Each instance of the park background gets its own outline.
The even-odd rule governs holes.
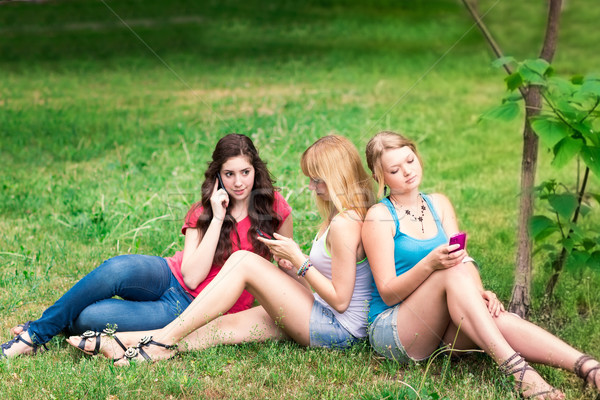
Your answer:
[[[469,232],[469,253],[481,263],[483,282],[507,304],[511,294],[515,256],[522,140],[522,117],[510,123],[479,122],[480,114],[499,104],[505,93],[503,70],[492,67],[493,56],[461,3],[453,0],[411,1],[374,0],[244,1],[113,1],[69,0],[37,2],[0,1],[0,342],[10,340],[9,327],[36,317],[71,285],[105,259],[118,254],[135,253],[168,256],[184,245],[179,230],[187,208],[198,198],[205,165],[218,138],[231,131],[251,136],[294,210],[295,239],[308,249],[319,220],[298,161],[303,150],[322,135],[339,134],[349,137],[363,154],[367,139],[384,128],[402,132],[417,141],[425,163],[424,191],[445,193],[455,204],[461,228]],[[221,347],[184,354],[174,360],[117,369],[107,359],[86,357],[58,337],[51,342],[48,354],[0,361],[0,392],[3,398],[75,399],[252,398],[404,398],[409,384],[426,398],[437,394],[452,399],[511,399],[517,397],[487,357],[477,353],[460,360],[440,358],[431,363],[405,366],[376,357],[366,344],[342,352],[303,348],[291,343],[269,343]],[[600,357],[598,271],[584,267],[561,276],[553,310],[539,308],[548,273],[542,251],[535,258],[532,319],[586,352]],[[480,12],[505,53],[518,59],[537,58],[545,29],[546,1],[479,0]],[[600,72],[600,33],[597,28],[600,11],[596,0],[569,0],[564,3],[554,67],[563,76]],[[585,398],[578,379],[569,374],[543,367],[538,370],[572,399]],[[551,154],[541,147],[537,181],[553,177],[574,183],[575,163],[559,171],[550,167]],[[598,203],[592,203],[592,214],[582,223],[598,228]],[[590,190],[598,192],[598,177],[593,176]]]

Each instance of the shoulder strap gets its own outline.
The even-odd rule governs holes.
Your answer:
[[[390,213],[391,214],[395,224],[396,233],[397,235],[400,230],[399,223],[399,219],[395,208],[388,197],[384,197],[381,201],[388,209]]]

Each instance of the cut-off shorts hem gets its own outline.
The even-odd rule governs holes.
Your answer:
[[[310,342],[310,347],[320,347],[338,349],[342,349],[347,348],[359,342],[361,340],[355,337],[344,328],[337,320],[333,312],[318,301],[315,300],[312,307],[309,324]]]
[[[379,354],[389,359],[391,359],[403,364],[407,363],[411,361],[418,362],[426,360],[430,357],[418,358],[412,357],[407,353],[398,336],[397,318],[398,310],[401,305],[401,303],[380,313],[369,326],[368,331],[369,341],[373,349]]]

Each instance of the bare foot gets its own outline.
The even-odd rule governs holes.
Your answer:
[[[126,334],[119,334],[119,338],[115,335],[99,334],[89,330],[94,335],[83,336],[71,336],[66,340],[69,344],[89,355],[101,354],[107,358],[115,360],[119,359],[123,357],[127,347],[131,346],[134,342],[129,343],[125,338]]]
[[[146,336],[140,340],[137,346],[128,348],[123,358],[115,363],[116,366],[125,366],[130,364],[130,360],[134,360],[137,362],[150,361],[150,362],[172,358],[176,353],[176,345],[165,344],[157,341],[154,341],[152,336]]]
[[[521,391],[522,397],[526,399],[543,400],[561,400],[565,399],[564,393],[548,384],[534,369],[525,364],[525,375],[520,370],[513,375],[517,383],[517,387]]]
[[[20,324],[10,329],[10,331],[11,335],[15,336],[18,335],[23,332],[23,330],[24,324]]]

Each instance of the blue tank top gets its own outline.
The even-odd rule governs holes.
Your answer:
[[[388,209],[392,216],[395,225],[394,248],[394,258],[395,262],[396,276],[399,276],[413,267],[434,249],[444,243],[448,243],[448,239],[440,220],[428,196],[422,193],[420,193],[429,208],[435,221],[437,229],[437,234],[432,238],[423,240],[414,238],[405,234],[400,231],[400,222],[394,206],[388,198],[380,200]],[[372,284],[373,290],[372,299],[370,305],[369,322],[373,322],[378,315],[390,307],[385,304],[381,297],[373,280]]]

